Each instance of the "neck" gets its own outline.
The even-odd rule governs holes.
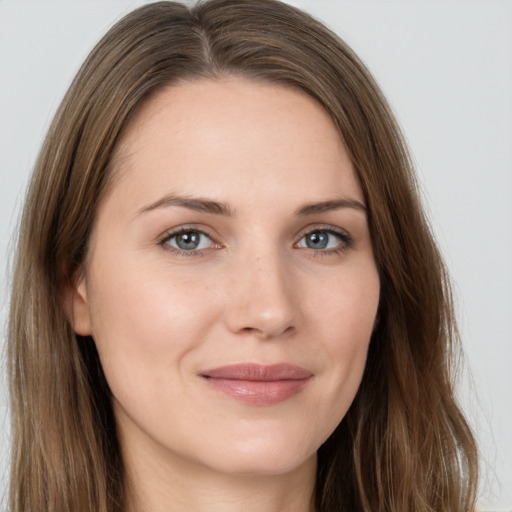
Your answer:
[[[127,489],[126,512],[236,512],[242,511],[247,512],[314,512],[314,489],[316,473],[316,457],[312,457],[299,467],[285,474],[274,475],[236,474],[224,474],[185,460],[163,462],[153,457],[141,457],[142,453],[134,454],[125,453],[125,460],[127,479]]]

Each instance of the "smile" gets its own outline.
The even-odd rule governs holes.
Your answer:
[[[254,405],[270,405],[285,401],[301,392],[313,377],[313,373],[303,368],[283,363],[269,366],[251,363],[225,366],[205,371],[199,374],[209,386],[237,400]]]

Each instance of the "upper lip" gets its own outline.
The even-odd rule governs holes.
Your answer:
[[[269,365],[264,365],[256,363],[243,363],[239,364],[228,365],[199,372],[200,376],[208,378],[237,380],[254,381],[268,381],[266,382],[285,380],[302,380],[311,377],[313,373],[301,367],[285,363],[281,363]]]

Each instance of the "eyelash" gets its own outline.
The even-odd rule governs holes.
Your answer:
[[[344,231],[330,227],[319,226],[310,228],[307,232],[303,233],[298,242],[294,244],[294,248],[306,237],[314,233],[320,232],[335,236],[340,242],[335,248],[325,249],[316,249],[308,248],[313,257],[322,257],[341,254],[354,246],[354,238]],[[170,246],[168,242],[181,234],[188,233],[195,233],[206,236],[211,240],[213,244],[219,246],[211,248],[220,248],[221,244],[216,241],[213,237],[201,229],[196,228],[192,226],[187,226],[176,229],[166,233],[164,237],[159,242],[160,246],[178,256],[190,257],[195,256],[205,256],[207,251],[204,249],[183,250]]]
[[[165,234],[165,236],[160,240],[159,244],[166,250],[178,256],[190,257],[193,256],[205,256],[207,252],[203,249],[197,250],[184,250],[173,247],[168,244],[171,239],[185,233],[196,233],[203,235],[207,237],[211,240],[214,245],[218,245],[220,248],[220,244],[210,235],[203,230],[196,228],[192,226],[186,226],[171,231]]]
[[[309,248],[310,254],[314,257],[325,257],[339,255],[353,247],[355,242],[353,237],[343,230],[330,227],[320,226],[312,226],[307,232],[303,233],[299,241],[294,246],[296,247],[299,242],[309,235],[320,232],[335,236],[339,242],[336,247],[327,249],[317,249],[317,250]]]

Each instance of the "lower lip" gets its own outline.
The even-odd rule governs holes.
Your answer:
[[[301,392],[305,388],[311,377],[303,379],[284,380],[272,381],[254,381],[233,379],[215,378],[205,378],[208,385],[239,401],[254,405],[267,405],[276,404],[287,400]]]

